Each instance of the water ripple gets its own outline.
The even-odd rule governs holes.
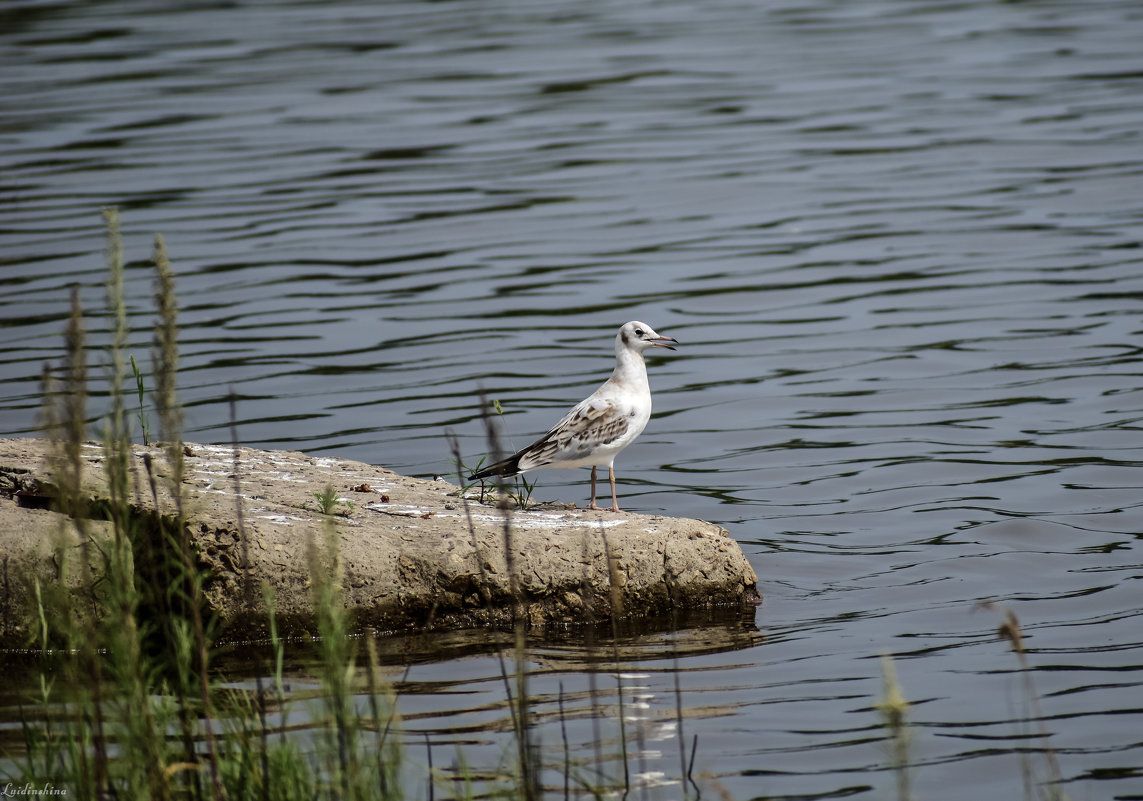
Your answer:
[[[81,287],[96,366],[105,337],[101,205],[119,205],[126,237],[131,350],[147,370],[153,312],[148,256],[154,231],[164,234],[178,274],[188,438],[228,443],[232,387],[245,443],[349,456],[424,476],[450,471],[444,428],[455,429],[473,459],[484,450],[475,393],[481,385],[503,404],[507,437],[529,440],[607,375],[615,326],[641,318],[684,342],[678,353],[650,360],[657,416],[617,467],[629,508],[719,520],[745,547],[768,599],[751,626],[707,624],[623,640],[624,681],[574,639],[535,645],[536,703],[550,716],[564,692],[581,755],[596,748],[591,720],[613,720],[621,680],[640,693],[648,740],[675,725],[675,677],[704,768],[735,796],[884,796],[891,786],[877,723],[879,653],[894,653],[915,726],[916,797],[1020,797],[1020,759],[1046,753],[1024,713],[1019,662],[994,638],[997,616],[973,607],[990,597],[1019,612],[1050,740],[1072,795],[1127,797],[1139,789],[1138,579],[1143,273],[1138,45],[1143,21],[1133,3],[802,3],[792,6],[677,0],[583,6],[501,0],[477,5],[400,2],[379,5],[23,6],[0,26],[6,97],[0,116],[0,435],[34,432],[41,364],[59,361],[70,286]],[[493,658],[438,642],[415,660],[404,711],[415,731],[479,745],[477,762],[498,765],[506,716]],[[541,474],[539,495],[582,502],[580,474]],[[640,774],[678,774],[666,744]],[[589,670],[608,695],[591,702]],[[674,797],[648,780],[647,798]]]

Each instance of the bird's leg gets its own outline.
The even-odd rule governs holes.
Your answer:
[[[610,511],[617,512],[621,511],[618,504],[616,492],[615,478],[615,474],[613,466],[609,466],[609,476],[613,502]]]
[[[589,505],[589,509],[596,510],[599,508],[596,503],[596,484],[597,476],[596,471],[597,469],[594,465],[591,470],[591,499]]]

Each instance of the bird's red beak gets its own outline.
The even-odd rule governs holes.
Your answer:
[[[650,341],[653,347],[657,347],[671,350],[675,350],[677,349],[666,343],[671,343],[678,344],[677,340],[673,338],[660,336]]]

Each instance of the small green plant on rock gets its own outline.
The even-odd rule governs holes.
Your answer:
[[[487,456],[482,456],[473,468],[468,466],[461,460],[454,458],[454,463],[463,481],[458,495],[463,496],[476,487],[479,491],[478,502],[484,504],[494,501],[497,489],[502,489],[509,500],[521,510],[526,510],[537,503],[532,499],[532,492],[536,484],[536,480],[529,482],[522,473],[512,477],[512,484],[508,483],[507,479],[479,479],[473,483],[463,483],[464,476],[478,472],[487,459]]]
[[[145,389],[142,375],[137,364],[135,357],[131,354],[130,361],[136,383],[139,406],[137,416],[144,445],[150,445],[150,422],[144,411],[145,401]]]
[[[453,460],[456,469],[461,481],[460,489],[457,493],[459,497],[464,497],[474,488],[479,490],[478,502],[482,504],[487,503],[495,487],[482,479],[471,483],[466,483],[466,477],[479,471],[487,459],[484,455],[472,466],[467,465],[460,456],[456,455]]]
[[[354,506],[351,502],[344,501],[346,509],[340,512],[337,509],[339,501],[339,493],[336,487],[328,483],[322,491],[313,493],[317,503],[319,511],[323,514],[328,515],[341,514],[339,515],[347,516],[352,513]]]
[[[479,479],[476,483],[464,484],[464,477],[478,472],[488,459],[490,455],[481,456],[474,467],[469,467],[455,454],[454,461],[462,480],[462,484],[459,495],[463,496],[475,487],[479,488],[478,501],[483,505],[495,499],[497,490],[502,490],[508,499],[518,508],[525,511],[536,503],[532,498],[532,492],[537,483],[535,479],[529,482],[523,474],[512,475],[510,484],[508,478]],[[499,400],[491,399],[489,403],[499,416],[503,416],[503,408]],[[492,419],[485,412],[486,426],[491,424]]]
[[[513,486],[505,489],[507,496],[522,510],[526,510],[535,503],[531,496],[536,483],[535,479],[529,482],[523,474],[517,474],[513,479]]]

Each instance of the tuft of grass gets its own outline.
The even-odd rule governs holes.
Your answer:
[[[344,605],[340,560],[332,524],[323,543],[312,545],[310,555],[316,622],[316,669],[322,680],[321,709],[307,716],[321,737],[317,749],[290,735],[283,669],[286,643],[278,636],[272,592],[262,592],[270,623],[272,681],[253,694],[216,686],[210,675],[211,656],[218,650],[216,626],[204,613],[203,585],[207,578],[188,535],[183,494],[182,410],[177,400],[177,307],[174,275],[161,237],[155,243],[157,321],[154,333],[155,394],[166,468],[160,471],[148,451],[142,472],[131,471],[132,447],[123,392],[127,330],[121,275],[122,255],[117,213],[107,210],[109,264],[108,305],[113,334],[108,355],[110,411],[103,424],[107,527],[93,526],[86,502],[83,449],[88,430],[85,313],[76,290],[66,332],[66,357],[60,369],[44,366],[43,430],[53,443],[52,473],[62,524],[54,542],[55,575],[34,579],[35,645],[44,653],[37,692],[22,718],[22,752],[0,758],[0,783],[55,785],[84,800],[109,798],[280,801],[296,799],[403,799],[399,778],[402,757],[395,716],[378,676],[376,649],[370,643],[368,693],[371,718],[359,714],[356,651]],[[130,500],[148,490],[159,513],[140,517]]]
[[[501,489],[518,508],[525,511],[534,503],[532,496],[533,490],[536,485],[536,478],[529,482],[524,474],[513,475],[511,484],[503,483]],[[492,404],[498,417],[502,419],[504,412],[503,407],[499,400],[493,399]],[[502,457],[497,457],[492,461],[497,461]]]
[[[353,502],[345,501],[340,501],[339,495],[339,491],[331,484],[327,484],[322,491],[313,493],[313,496],[317,502],[318,510],[325,515],[333,515],[338,514],[346,516],[352,513],[355,508]],[[338,511],[338,507],[339,501],[345,504],[345,510]]]
[[[536,485],[536,478],[529,482],[523,474],[519,474],[513,477],[513,486],[507,490],[507,494],[520,510],[526,511],[536,503],[532,497],[534,488]]]
[[[143,377],[133,354],[130,361],[135,380],[138,399],[138,410],[136,418],[139,424],[140,431],[144,446],[150,445],[150,422],[144,410],[145,402],[145,389]]]
[[[499,495],[511,501],[516,508],[525,511],[537,504],[532,495],[538,479],[529,481],[523,473],[512,477],[510,482],[502,478],[491,480],[481,479],[475,484],[466,483],[466,477],[478,471],[490,457],[488,454],[480,457],[474,467],[467,466],[457,451],[453,455],[454,466],[458,469],[460,488],[460,495],[464,496],[474,488],[479,487],[479,502],[485,504]],[[503,405],[496,398],[485,402],[483,390],[481,390],[481,414],[486,423],[493,418],[487,413],[490,404],[499,418],[504,414]],[[492,456],[491,461],[498,461],[500,457]]]
[[[337,507],[337,488],[330,484],[326,484],[326,487],[319,492],[314,492],[313,497],[318,503],[318,511],[324,514],[333,514]]]
[[[328,515],[332,514],[338,501],[338,493],[336,489],[332,484],[328,484],[321,492],[312,493],[318,504],[319,511],[323,514]]]

